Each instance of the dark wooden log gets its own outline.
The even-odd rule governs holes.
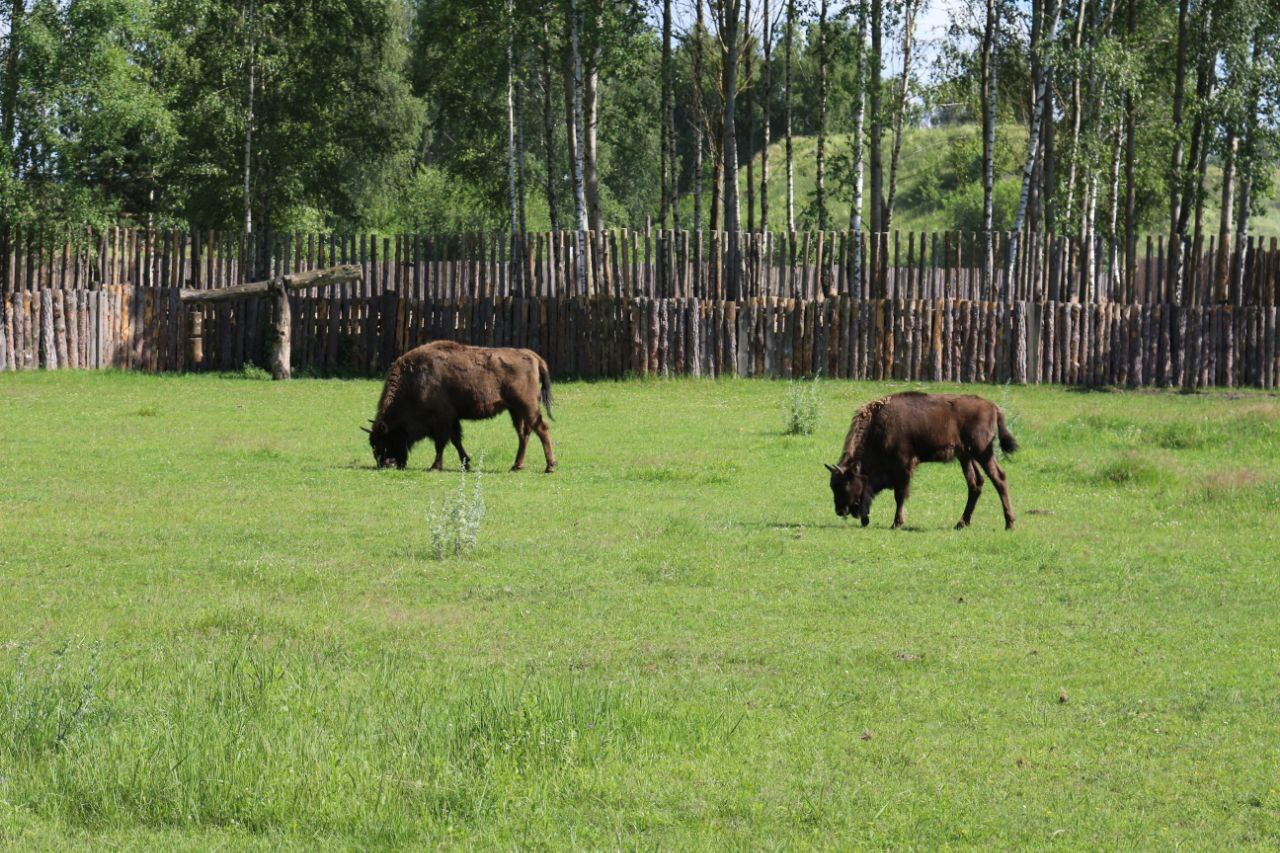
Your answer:
[[[230,301],[250,296],[264,295],[272,292],[272,286],[278,281],[285,290],[298,290],[360,280],[362,274],[359,264],[343,264],[333,267],[290,274],[276,279],[249,283],[211,290],[181,289],[180,294],[181,301],[213,303]]]

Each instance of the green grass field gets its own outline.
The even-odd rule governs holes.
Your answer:
[[[1277,606],[1280,493],[1280,398],[1258,394],[1079,393],[1058,389],[980,388],[1005,407],[1023,450],[1006,464],[1020,527],[1006,534],[990,484],[968,531],[952,531],[966,496],[958,466],[922,466],[902,531],[891,531],[892,500],[879,500],[867,530],[835,518],[821,463],[835,460],[853,408],[890,386],[822,381],[820,426],[811,437],[783,436],[785,383],[746,380],[557,384],[557,474],[508,473],[515,442],[507,419],[467,427],[468,451],[482,456],[487,516],[472,556],[433,560],[425,512],[460,476],[428,473],[430,451],[419,450],[407,471],[374,471],[359,425],[373,413],[375,381],[264,382],[233,378],[35,372],[0,377],[0,845],[19,848],[622,847],[971,846],[1201,848],[1280,845],[1280,610]]]

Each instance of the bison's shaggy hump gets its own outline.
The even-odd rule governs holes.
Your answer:
[[[548,472],[554,470],[555,460],[541,408],[545,405],[550,416],[551,380],[545,360],[529,349],[473,347],[450,341],[438,341],[415,348],[399,357],[388,371],[370,432],[370,443],[379,466],[405,467],[412,445],[427,437],[437,446],[433,470],[441,470],[444,446],[452,441],[465,468],[470,461],[461,444],[461,420],[487,419],[505,411],[509,412],[518,437],[519,445],[514,470],[522,469],[529,434],[536,431],[543,446]]]

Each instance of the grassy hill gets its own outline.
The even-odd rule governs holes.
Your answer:
[[[980,175],[981,139],[975,125],[910,129],[904,136],[893,225],[904,230],[928,231],[980,227],[982,202]],[[999,128],[997,144],[997,183],[995,207],[997,225],[1011,223],[1018,198],[1021,165],[1025,155],[1026,129],[1021,127]],[[827,193],[831,227],[847,227],[852,194],[846,175],[851,174],[850,134],[836,134],[827,140]],[[803,227],[817,222],[813,202],[816,183],[816,136],[794,138],[796,214],[797,226]],[[770,225],[777,230],[786,220],[785,147],[781,139],[769,148],[770,184]],[[1280,237],[1280,169],[1263,214],[1251,219],[1252,234]],[[1211,166],[1205,221],[1216,229],[1221,170]],[[745,165],[740,171],[743,220],[747,215]],[[892,138],[885,134],[886,183]],[[754,163],[757,190],[760,178],[760,157]],[[866,197],[870,196],[868,175]]]

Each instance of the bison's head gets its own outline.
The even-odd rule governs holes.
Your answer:
[[[407,466],[410,444],[403,430],[390,428],[381,421],[374,421],[371,428],[366,428],[376,465],[380,468],[395,467],[402,470]]]
[[[833,495],[835,511],[842,518],[857,514],[863,527],[869,525],[869,511],[873,492],[859,464],[847,467],[827,464],[826,467],[830,474],[830,485]]]

